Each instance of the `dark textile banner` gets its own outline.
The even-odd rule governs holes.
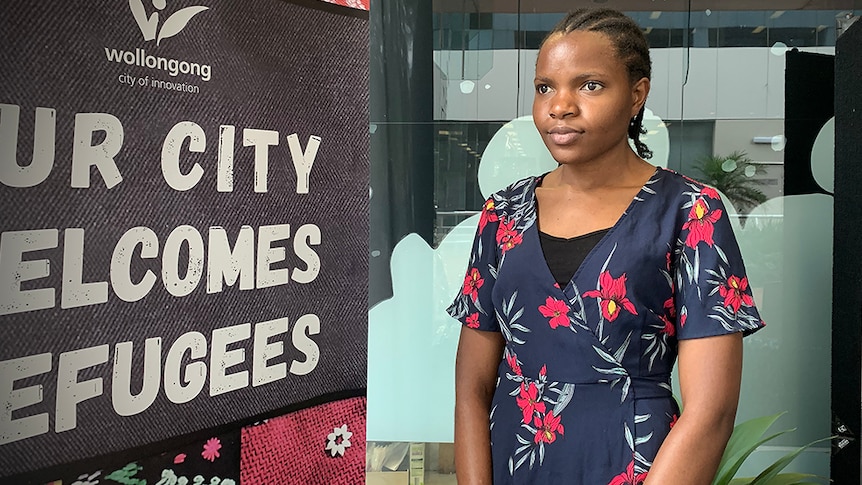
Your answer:
[[[318,405],[329,396],[359,395],[366,386],[368,190],[368,13],[326,3],[267,0],[160,0],[40,2],[5,0],[0,29],[0,181],[0,339],[0,478],[189,436],[213,428],[252,423],[256,417]]]

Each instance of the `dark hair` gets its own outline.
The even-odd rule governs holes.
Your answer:
[[[630,18],[617,10],[609,9],[592,9],[582,8],[571,12],[557,24],[551,32],[543,40],[542,47],[550,37],[556,34],[565,34],[575,31],[589,31],[596,32],[606,35],[615,46],[617,55],[625,65],[630,79],[632,83],[644,78],[651,79],[651,63],[648,42],[640,27]],[[652,158],[653,152],[638,138],[647,131],[642,126],[645,104],[629,124],[628,135],[633,141],[639,156],[646,159]]]

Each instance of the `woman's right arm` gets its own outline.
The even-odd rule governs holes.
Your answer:
[[[461,330],[456,357],[455,374],[455,466],[457,482],[461,485],[491,484],[492,480],[489,415],[497,378],[497,370],[502,358],[504,342],[501,332],[475,330],[464,326]]]

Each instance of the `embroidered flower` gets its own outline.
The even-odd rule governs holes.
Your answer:
[[[475,329],[479,328],[479,316],[478,312],[468,315],[466,319],[467,327]]]
[[[749,306],[753,306],[753,299],[746,291],[748,287],[747,277],[743,276],[742,278],[732,275],[728,279],[726,284],[719,287],[720,296],[724,298],[724,307],[733,308],[735,314],[742,305]]]
[[[707,243],[710,248],[714,244],[713,237],[714,229],[714,225],[720,218],[722,214],[722,209],[710,210],[708,205],[703,198],[698,198],[689,213],[687,222],[685,222],[682,228],[689,231],[686,237],[685,245],[695,250],[698,243],[702,241]]]
[[[333,428],[333,432],[327,435],[327,442],[325,450],[329,450],[332,457],[339,456],[344,456],[346,449],[351,446],[350,438],[353,436],[353,432],[348,431],[346,423],[339,427]]]
[[[478,290],[483,286],[484,282],[478,269],[476,268],[471,268],[468,272],[465,278],[462,291],[463,295],[469,295],[474,302],[478,299]]]
[[[182,453],[179,454],[174,457],[174,464],[182,464],[185,460],[187,456],[186,454]]]
[[[569,307],[564,301],[555,299],[553,297],[547,296],[545,305],[541,305],[537,308],[543,316],[549,319],[550,328],[554,329],[560,326],[564,326],[568,327],[570,323],[568,315]]]
[[[500,223],[497,230],[496,237],[497,244],[501,247],[502,252],[504,253],[521,243],[523,239],[521,234],[520,234],[514,229],[515,221],[511,220],[507,222],[502,216],[500,219]]]
[[[595,297],[600,299],[600,304],[603,317],[608,321],[613,322],[619,315],[622,308],[634,315],[638,314],[633,304],[626,296],[627,291],[625,286],[626,280],[626,274],[624,273],[618,278],[613,278],[608,270],[600,274],[599,285],[599,289],[585,292],[582,296],[591,298]]]
[[[478,228],[480,233],[481,233],[489,222],[494,222],[498,221],[498,217],[495,211],[495,204],[493,199],[488,199],[485,203],[482,211],[480,217]]]
[[[564,436],[564,429],[561,423],[561,417],[557,416],[552,412],[547,412],[542,418],[534,417],[534,425],[537,429],[534,441],[537,445],[542,442],[552,444],[556,439],[556,432]]]
[[[625,472],[618,475],[611,480],[608,485],[642,485],[647,476],[648,472],[640,473],[635,474],[634,467],[634,460],[627,467]]]
[[[528,384],[521,382],[520,391],[516,401],[523,414],[523,423],[530,423],[534,414],[538,411],[539,413],[543,413],[547,410],[545,404],[540,398],[538,388],[534,382]]]
[[[220,455],[218,450],[222,447],[219,438],[212,437],[204,444],[202,453],[201,454],[204,459],[214,462]]]

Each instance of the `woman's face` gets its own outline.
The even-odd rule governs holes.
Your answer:
[[[627,133],[630,119],[637,114],[649,91],[649,79],[643,78],[633,85],[629,79],[626,67],[618,57],[612,41],[603,34],[585,31],[574,31],[567,34],[558,34],[549,38],[540,50],[536,66],[535,93],[532,113],[535,124],[555,160],[563,164],[590,162],[608,156],[625,153],[617,150],[628,149]]]

